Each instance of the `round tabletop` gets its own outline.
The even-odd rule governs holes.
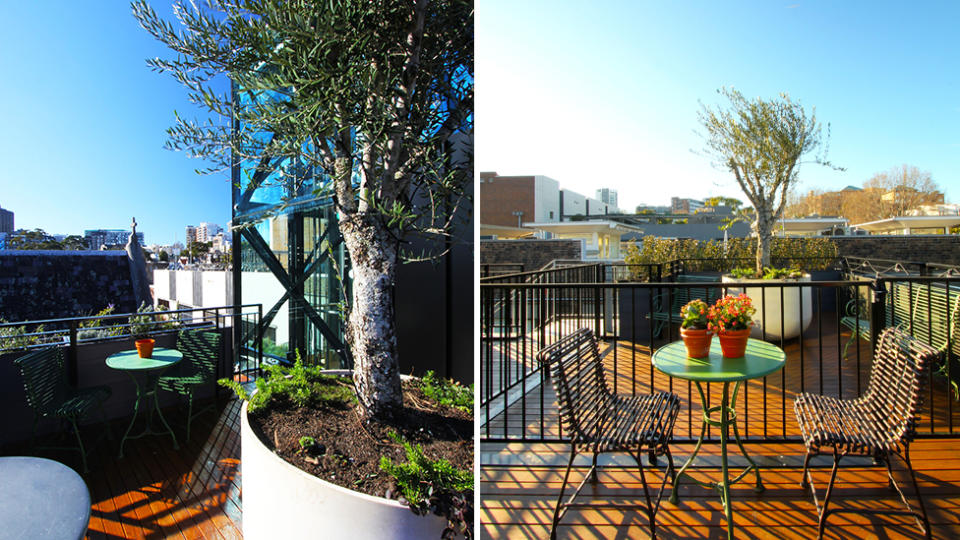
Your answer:
[[[87,529],[91,510],[91,501],[88,489],[82,478],[72,469],[58,462],[42,458],[13,456],[0,458],[0,509],[1,537],[8,538],[52,539],[83,538]]]
[[[158,348],[154,348],[152,354],[152,358],[140,358],[136,350],[129,350],[113,354],[107,357],[106,362],[108,367],[119,370],[134,371],[149,371],[164,368],[175,364],[182,359],[182,353],[176,349]]]
[[[739,358],[726,358],[722,356],[719,339],[715,337],[712,341],[709,356],[701,359],[688,358],[684,343],[680,341],[673,342],[659,349],[653,354],[652,361],[654,366],[665,374],[682,379],[704,382],[729,382],[742,381],[762,377],[782,369],[785,364],[786,356],[782,349],[765,341],[754,339],[748,339],[745,355]]]

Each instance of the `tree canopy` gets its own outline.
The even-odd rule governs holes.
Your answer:
[[[396,268],[404,253],[407,259],[422,255],[408,248],[418,235],[432,241],[416,246],[432,257],[449,249],[472,182],[472,151],[468,143],[473,130],[473,4],[468,0],[416,0],[408,2],[371,2],[362,0],[212,0],[202,3],[175,2],[176,25],[160,18],[145,0],[133,2],[134,15],[145,29],[174,52],[173,57],[148,60],[153,69],[170,74],[186,88],[190,98],[211,115],[206,121],[187,120],[176,114],[167,146],[207,160],[211,165],[200,172],[215,173],[237,166],[249,172],[247,192],[273,180],[297,194],[309,179],[317,195],[330,196],[336,208],[340,234],[349,253],[353,277],[345,334],[355,366],[354,379],[361,404],[373,416],[387,415],[401,403],[393,300]],[[219,76],[226,76],[232,85],[230,91],[216,85]]]
[[[739,186],[755,210],[752,227],[758,238],[755,269],[759,273],[770,264],[769,245],[775,223],[783,214],[790,188],[796,183],[803,158],[822,146],[822,128],[816,117],[815,108],[808,113],[804,107],[784,93],[777,98],[769,99],[757,98],[750,100],[733,88],[723,88],[717,92],[729,101],[729,105],[711,107],[702,103],[698,117],[705,145],[704,152],[714,160],[714,166],[732,172]],[[824,157],[815,157],[812,162],[830,166]]]

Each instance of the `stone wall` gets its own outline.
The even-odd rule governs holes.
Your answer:
[[[554,239],[552,240],[485,240],[480,242],[480,264],[522,263],[525,271],[531,271],[539,269],[554,260],[582,260],[582,244],[581,240],[565,239]]]
[[[956,265],[960,264],[960,235],[912,235],[908,236],[884,235],[871,236],[829,237],[837,244],[840,255],[858,257]]]
[[[0,317],[10,322],[71,317],[98,312],[112,303],[117,313],[135,312],[136,306],[129,261],[125,251],[0,251]]]

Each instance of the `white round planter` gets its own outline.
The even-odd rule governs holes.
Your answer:
[[[789,339],[799,336],[812,322],[812,287],[783,287],[783,328],[781,328],[781,296],[779,287],[730,287],[727,294],[739,294],[744,291],[752,302],[757,311],[754,317],[755,324],[750,337],[760,338],[765,335],[767,339]],[[722,282],[735,284],[793,282],[811,282],[810,274],[805,274],[799,278],[779,280],[770,280],[737,278],[727,275],[722,276]],[[802,321],[800,317],[801,312],[802,301]]]
[[[395,501],[356,492],[320,479],[288,463],[265,446],[252,430],[247,419],[247,403],[241,409],[242,524],[244,539],[319,538],[360,540],[373,539],[439,539],[446,524],[444,519],[435,515],[417,516],[407,507]]]

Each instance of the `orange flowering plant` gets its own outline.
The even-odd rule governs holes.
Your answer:
[[[681,325],[682,328],[697,329],[708,329],[708,321],[707,316],[708,306],[703,300],[698,298],[690,301],[681,308],[681,315],[683,319]]]
[[[716,332],[723,331],[749,329],[753,324],[752,316],[756,313],[751,300],[747,295],[743,293],[737,296],[727,295],[717,300],[715,304],[708,309],[707,316],[709,323],[708,328]]]

